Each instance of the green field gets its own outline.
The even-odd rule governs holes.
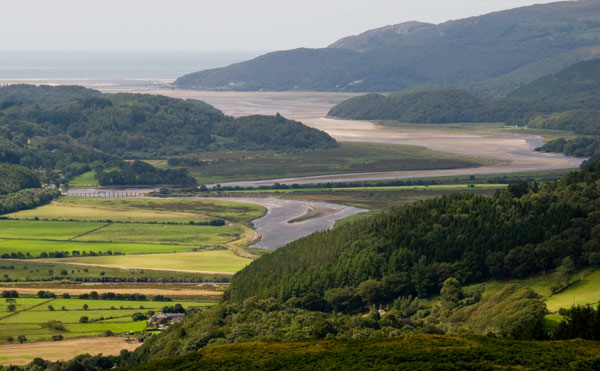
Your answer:
[[[12,303],[7,303],[5,299],[0,299],[0,343],[7,343],[8,336],[12,336],[15,340],[20,335],[25,335],[28,341],[50,340],[53,335],[61,335],[65,338],[104,336],[105,331],[110,331],[116,334],[122,333],[143,331],[146,327],[146,321],[133,321],[131,315],[138,312],[145,313],[149,311],[158,312],[166,305],[171,306],[178,302],[186,308],[208,306],[210,302],[192,301],[176,301],[170,302],[138,301],[96,300],[72,299],[61,299],[15,298],[17,309],[13,312],[9,312],[6,306]],[[61,321],[64,326],[64,330],[51,329],[44,326],[47,321]],[[82,316],[87,316],[92,323],[80,323],[79,321]],[[88,306],[87,310],[82,309],[84,304]],[[49,305],[55,310],[50,310]]]
[[[568,131],[545,129],[538,129],[534,128],[505,125],[504,123],[463,123],[441,124],[423,124],[407,123],[391,120],[370,120],[379,125],[400,129],[415,130],[415,129],[457,132],[463,133],[468,132],[488,132],[492,131],[503,132],[512,132],[522,134],[542,136],[546,141],[553,140],[560,138],[572,139],[583,135]]]
[[[0,239],[18,239],[22,238],[33,239],[62,240],[68,240],[80,235],[101,227],[107,223],[76,222],[35,221],[11,220],[0,220]]]
[[[239,235],[244,232],[242,228],[238,226],[224,226],[220,227],[212,226],[203,226],[152,224],[121,224],[115,223],[74,239],[78,241],[110,241],[114,243],[141,243],[185,245],[196,246],[225,244],[237,238],[231,235]]]
[[[600,270],[597,270],[582,277],[582,274],[578,274],[574,276],[575,282],[569,287],[546,300],[547,307],[552,312],[556,311],[561,308],[568,308],[574,305],[588,305],[586,304],[597,305],[600,301]]]
[[[107,220],[118,222],[136,222],[147,223],[151,222],[164,223],[187,223],[191,221],[198,222],[205,222],[214,219],[206,216],[195,214],[156,212],[149,210],[122,210],[103,207],[97,207],[72,204],[64,204],[71,198],[61,198],[59,202],[54,202],[48,205],[7,215],[10,218],[26,219],[30,220],[36,218],[44,220],[58,220],[67,221],[71,220],[86,221],[100,221],[104,222]]]
[[[125,199],[62,197],[59,201],[45,206],[12,214],[7,217],[20,219],[0,220],[0,255],[6,258],[47,257],[58,252],[65,256],[76,256],[124,254],[140,254],[190,252],[226,245],[239,241],[246,243],[248,227],[243,225],[265,214],[266,209],[257,205],[226,201],[198,199]],[[214,272],[213,268],[197,269],[206,265],[203,260],[195,257],[189,262],[175,257],[157,264],[154,258],[125,258],[136,263],[117,266],[142,267],[139,262],[150,262],[148,268],[198,270]],[[236,255],[220,255],[224,260],[225,273],[231,273],[231,267],[245,266],[247,259],[241,264]],[[197,222],[206,222],[220,219],[227,221],[225,226],[198,225]],[[182,263],[189,268],[179,268]]]
[[[343,142],[338,148],[330,149],[291,153],[280,153],[272,151],[215,153],[200,154],[196,156],[199,160],[208,161],[208,165],[197,167],[188,167],[190,174],[196,178],[199,183],[206,184],[230,181],[263,179],[331,174],[411,170],[426,170],[471,167],[476,167],[485,164],[492,164],[490,160],[470,158],[432,151],[423,147],[403,145],[364,143],[353,143]],[[166,160],[158,161],[147,161],[158,167],[168,167]]]
[[[129,268],[166,269],[221,273],[234,273],[240,270],[250,263],[252,260],[238,256],[228,250],[214,250],[210,251],[183,253],[161,254],[135,255],[135,257],[123,255],[119,256],[74,257],[68,258],[55,259],[56,262],[69,262],[81,264],[103,265],[107,266]]]
[[[10,218],[27,219],[39,218],[49,220],[107,221],[105,220],[148,223],[153,222],[164,223],[168,222],[185,223],[192,221],[206,221],[219,219],[248,224],[253,220],[261,217],[266,213],[266,209],[260,205],[228,201],[184,198],[163,198],[141,199],[70,197],[63,197],[49,205],[6,215]]]
[[[230,279],[228,276],[170,271],[140,270],[129,269],[129,270],[102,267],[84,266],[48,262],[35,259],[16,261],[8,261],[0,260],[0,292],[3,285],[12,285],[24,282],[45,282],[58,280],[62,281],[67,280],[75,282],[96,282],[104,280],[110,280],[118,282],[204,282],[219,282]],[[66,275],[61,274],[66,272]]]
[[[574,305],[597,305],[600,301],[600,270],[592,269],[582,270],[571,275],[570,284],[568,287],[553,295],[551,289],[552,286],[558,286],[560,283],[560,277],[555,273],[521,280],[499,281],[494,281],[484,284],[485,290],[483,294],[485,296],[499,292],[506,284],[516,284],[521,286],[530,288],[543,297],[550,312],[555,313],[561,308],[569,308]],[[477,287],[482,285],[474,285]]]
[[[94,171],[90,171],[77,176],[69,181],[69,186],[74,187],[84,187],[99,186],[98,181],[94,176]]]

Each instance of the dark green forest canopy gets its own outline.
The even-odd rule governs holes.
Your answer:
[[[600,154],[600,137],[580,137],[574,139],[568,140],[561,138],[545,143],[544,145],[536,149],[536,151],[547,152],[562,153],[569,156],[597,158]]]
[[[332,231],[317,233],[292,243],[276,252],[262,257],[235,275],[225,297],[235,302],[254,296],[261,298],[275,297],[283,301],[295,298],[304,298],[313,294],[330,302],[337,300],[352,300],[368,281],[379,304],[388,303],[400,296],[415,295],[421,297],[438,294],[442,284],[448,277],[456,277],[462,284],[486,281],[491,278],[520,278],[557,268],[565,257],[570,257],[578,268],[594,263],[600,252],[599,208],[600,204],[600,162],[595,162],[581,172],[576,172],[555,183],[545,184],[540,187],[523,184],[512,185],[506,190],[494,197],[455,195],[419,202],[409,206],[395,209],[369,219],[340,227]]]
[[[0,87],[0,108],[4,109],[12,105],[33,105],[43,108],[47,108],[78,99],[94,97],[99,97],[103,94],[98,91],[78,86],[56,86],[40,85],[40,86],[21,84],[17,84]]]
[[[9,164],[0,163],[0,195],[16,192],[22,189],[29,188],[39,188],[41,185],[37,174],[31,170],[21,166]]]
[[[297,49],[270,53],[248,61],[221,68],[192,73],[178,79],[175,83],[180,88],[253,91],[262,89],[275,91],[288,90],[354,91],[359,92],[393,92],[416,86],[449,85],[456,86],[495,80],[502,88],[529,82],[548,73],[553,73],[573,63],[598,55],[596,36],[600,30],[600,3],[593,1],[566,1],[520,8],[434,25],[421,24],[407,32],[405,25],[397,25],[403,32],[386,32],[384,27],[354,38],[354,42],[340,41],[327,48],[315,49]]]

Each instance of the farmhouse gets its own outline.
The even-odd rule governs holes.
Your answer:
[[[154,326],[160,323],[164,320],[169,321],[173,323],[177,323],[183,321],[184,317],[185,317],[185,313],[160,313],[152,316],[148,321],[148,325],[150,326]]]

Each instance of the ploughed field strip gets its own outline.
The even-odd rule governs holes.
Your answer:
[[[231,274],[247,265],[251,261],[225,250],[227,245],[244,238],[249,229],[245,224],[265,213],[261,206],[223,201],[167,199],[91,199],[79,197],[63,197],[56,202],[38,208],[7,215],[7,219],[0,220],[0,257],[18,259],[41,258],[59,258],[71,263],[76,262],[94,265],[104,265],[112,267],[192,271]],[[113,259],[87,260],[92,257]],[[186,253],[182,257],[176,253]]]

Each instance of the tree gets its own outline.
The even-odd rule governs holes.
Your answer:
[[[25,335],[20,335],[17,337],[17,341],[21,344],[27,342],[27,339]]]
[[[382,282],[373,279],[369,279],[359,284],[357,291],[365,303],[370,304],[374,304],[380,302],[383,296],[383,286]]]
[[[564,287],[568,285],[570,281],[571,275],[575,270],[575,265],[572,258],[568,256],[563,259],[561,264],[558,268],[557,270],[560,278],[561,283]]]
[[[81,318],[80,316],[79,323],[89,323],[89,318],[86,316],[82,316]]]
[[[461,300],[464,296],[462,289],[462,287],[457,279],[450,277],[444,281],[441,291],[441,295],[444,300],[456,304]]]
[[[84,310],[87,310],[89,308],[88,304],[84,304],[83,307]]]
[[[16,309],[16,305],[12,304],[10,304],[7,306],[7,310],[10,312],[14,312]]]

